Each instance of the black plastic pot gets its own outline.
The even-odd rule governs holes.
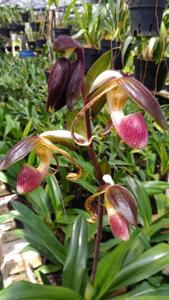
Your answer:
[[[85,65],[85,74],[86,74],[95,61],[99,58],[100,54],[100,51],[96,49],[92,48],[84,48]]]
[[[10,29],[7,27],[1,27],[0,30],[0,35],[4,36],[5,37],[10,37]]]
[[[112,49],[112,58],[113,56],[112,64],[112,68],[116,70],[120,70],[123,69],[124,65],[123,64],[121,50],[121,43],[117,41],[106,40],[102,39],[101,42],[100,46],[101,48],[101,54],[102,54],[111,49]]]
[[[71,32],[70,28],[55,28],[53,29],[54,33],[54,37],[56,38],[60,35],[64,35],[62,34],[66,35],[70,35],[71,33]]]
[[[34,41],[28,41],[28,45],[30,50],[35,50],[36,48],[36,42]]]
[[[12,46],[7,46],[6,48],[8,52],[12,52]]]
[[[135,72],[134,70],[134,77],[140,81],[148,88],[153,91],[157,91],[157,92],[163,89],[167,76],[169,68],[169,63],[168,59],[166,59],[162,60],[160,64],[155,64],[155,62],[153,61],[148,61],[142,60],[136,57],[134,59]]]
[[[16,33],[24,32],[25,28],[25,26],[21,24],[11,24],[10,26],[10,30]]]
[[[0,47],[0,51],[1,53],[5,53],[5,47]]]
[[[38,22],[33,22],[32,21],[31,26],[33,32],[38,32],[40,29],[40,23]]]
[[[42,49],[45,44],[46,46],[46,39],[38,39],[36,42],[37,47],[38,49]]]
[[[15,51],[19,51],[20,49],[20,47],[18,46],[16,46],[14,47]]]
[[[21,14],[22,20],[24,23],[28,22],[29,20],[29,12],[25,12]]]
[[[157,36],[159,33],[163,12],[167,2],[167,0],[133,0],[129,1],[129,6],[131,22],[131,29],[132,35],[136,36],[140,35],[145,36]]]

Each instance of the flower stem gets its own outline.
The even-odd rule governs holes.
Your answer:
[[[97,268],[98,261],[99,255],[100,243],[102,234],[103,214],[103,197],[101,194],[98,198],[98,217],[97,232],[96,236],[95,245],[94,255],[92,269],[90,279],[91,283],[93,283],[95,276]],[[93,142],[91,142],[91,143],[88,147],[88,152],[93,163],[95,172],[95,175],[99,183],[99,187],[100,186],[104,184],[103,179],[102,180],[103,175],[102,171],[98,163],[97,159],[96,154],[93,148]],[[88,109],[85,113],[85,120],[86,128],[87,138],[90,139],[92,135],[91,128],[90,117],[90,113]],[[85,95],[84,89],[82,87],[82,94],[84,103],[85,105],[88,101],[88,99]]]

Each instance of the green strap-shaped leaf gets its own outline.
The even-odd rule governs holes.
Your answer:
[[[58,287],[43,285],[34,284],[27,282],[22,281],[15,283],[0,292],[0,299],[3,300],[57,300],[69,300],[83,300],[81,296],[75,292],[70,289],[62,287]]]
[[[68,250],[68,254],[64,265],[63,276],[63,285],[72,289],[79,292],[81,287],[84,276],[86,269],[87,256],[88,252],[87,239],[87,224],[85,220],[82,216],[79,216],[76,220],[73,227],[72,236],[70,243],[69,249]]]
[[[43,250],[43,254],[45,255],[50,252],[52,259],[53,257],[52,262],[57,263],[58,261],[63,264],[65,260],[66,254],[66,250],[64,246],[57,239],[53,233],[47,225],[43,222],[41,218],[28,208],[24,205],[18,202],[13,202],[12,205],[17,211],[13,211],[11,212],[14,218],[15,218],[20,221],[25,225],[27,234],[31,237],[27,240],[30,242],[33,240],[38,243],[39,247],[41,244],[41,250],[38,246],[38,250],[41,251],[42,248]]]
[[[105,295],[111,286],[113,281],[113,279],[120,270],[125,256],[128,252],[131,247],[132,247],[133,243],[137,234],[137,232],[135,232],[132,236],[129,241],[125,242],[123,242],[119,245],[113,250],[107,253],[100,261],[98,265],[96,274],[94,282],[94,287],[95,295],[94,300],[104,299],[102,297]]]
[[[56,219],[58,218],[63,214],[64,210],[64,203],[60,188],[58,184],[57,180],[55,176],[49,176],[46,178],[47,184],[47,191],[50,197],[52,205],[52,211],[54,212]]]
[[[147,282],[144,282],[138,286],[130,291],[131,292],[125,293],[126,294],[120,296],[107,299],[108,300],[124,300],[135,299],[135,298],[135,297],[139,297],[139,298],[136,298],[137,299],[139,300],[142,299],[145,300],[146,298],[144,297],[149,296],[147,299],[150,300],[152,299],[154,300],[161,299],[159,300],[166,299],[166,300],[169,298],[161,298],[161,296],[169,296],[169,288],[168,284],[163,284],[159,287],[156,287]],[[151,298],[150,296],[155,296]],[[140,299],[140,296],[143,296],[141,297]]]
[[[154,274],[155,274],[164,268],[169,264],[169,245],[162,243],[161,243],[149,249],[141,255],[141,256],[131,263],[127,265],[118,273],[116,275],[114,278],[111,288],[111,290],[115,290],[121,288],[121,287],[125,287],[143,280],[148,278]]]

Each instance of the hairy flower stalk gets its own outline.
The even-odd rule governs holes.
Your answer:
[[[75,145],[71,137],[70,131],[62,130],[56,130],[54,131],[48,131],[36,136],[28,137],[19,142],[11,148],[4,158],[0,163],[0,170],[6,169],[13,164],[22,159],[27,155],[34,149],[39,159],[39,167],[35,168],[27,164],[24,164],[21,169],[17,178],[16,190],[20,194],[24,194],[30,192],[39,186],[43,181],[49,170],[52,157],[54,152],[62,155],[70,162],[77,167],[78,171],[77,173],[70,173],[67,175],[67,179],[74,180],[78,179],[81,175],[81,169],[78,164],[72,156],[66,151],[51,142],[54,141],[69,148],[75,148]],[[84,138],[78,134],[77,135],[82,141]]]

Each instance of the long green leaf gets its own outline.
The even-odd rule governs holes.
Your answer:
[[[38,215],[43,217],[46,221],[51,222],[50,210],[49,205],[49,199],[47,194],[44,189],[40,186],[38,188],[31,192],[25,195],[26,199],[28,199],[32,205],[34,209],[37,213]]]
[[[0,299],[3,300],[57,300],[67,300],[65,299],[74,300],[83,300],[83,298],[78,294],[70,289],[62,287],[58,287],[43,285],[34,284],[27,282],[22,281],[15,283],[0,292]]]
[[[138,206],[140,215],[141,216],[144,223],[144,226],[148,226],[147,227],[151,224],[152,218],[152,212],[150,203],[148,195],[146,190],[141,182],[137,181],[132,178],[128,176],[127,176],[124,181],[127,187],[134,195],[137,201]]]
[[[28,234],[33,240],[37,241],[37,243],[42,245],[42,249],[43,249],[47,250],[43,254],[50,252],[52,257],[53,257],[54,262],[58,262],[58,261],[63,264],[65,260],[66,254],[66,250],[64,246],[59,242],[53,233],[47,225],[43,222],[41,218],[34,213],[24,205],[18,202],[13,202],[12,205],[17,211],[12,211],[13,217],[21,221],[26,227]],[[39,247],[38,250],[40,250]]]
[[[169,245],[162,243],[160,244],[155,246],[145,252],[137,259],[123,268],[118,274],[117,272],[114,278],[111,288],[111,290],[113,290],[128,286],[148,278],[154,274],[155,274],[164,268],[169,264]]]
[[[111,251],[104,256],[100,261],[98,265],[96,274],[94,282],[94,286],[95,294],[94,300],[98,300],[104,296],[111,286],[114,278],[118,274],[120,270],[125,256],[129,250],[132,246],[133,241],[137,233],[134,233],[130,240],[126,242],[123,242],[119,245],[112,251]]]
[[[145,299],[145,296],[152,296],[153,295],[155,296],[154,300],[163,299],[161,296],[169,296],[169,286],[168,284],[164,284],[159,287],[156,287],[147,282],[144,282],[137,287],[129,292],[124,294],[125,295],[120,296],[107,299],[108,300],[128,300],[132,298],[135,299],[135,297],[139,297],[140,300],[140,296],[144,296],[141,299]],[[151,297],[150,298],[148,297],[147,300],[151,299]],[[161,298],[156,298],[159,297]],[[166,299],[165,297],[164,299]]]
[[[110,69],[111,63],[111,51],[109,51],[100,56],[89,70],[86,76],[86,84],[89,91],[90,89],[90,88],[96,77],[102,72],[108,69]]]
[[[169,183],[161,181],[148,181],[144,183],[144,187],[145,187],[148,194],[149,195],[153,195],[158,194],[163,192],[167,189],[169,188]]]
[[[64,265],[63,276],[63,285],[72,289],[78,292],[79,292],[83,281],[86,269],[87,257],[88,252],[87,235],[87,224],[85,220],[82,216],[79,216],[76,220],[73,227],[72,236],[70,243],[70,244],[67,257]]]
[[[46,178],[47,184],[47,191],[49,194],[52,204],[53,211],[55,215],[56,219],[59,218],[64,211],[64,203],[60,188],[59,187],[57,180],[55,176],[49,176]]]

